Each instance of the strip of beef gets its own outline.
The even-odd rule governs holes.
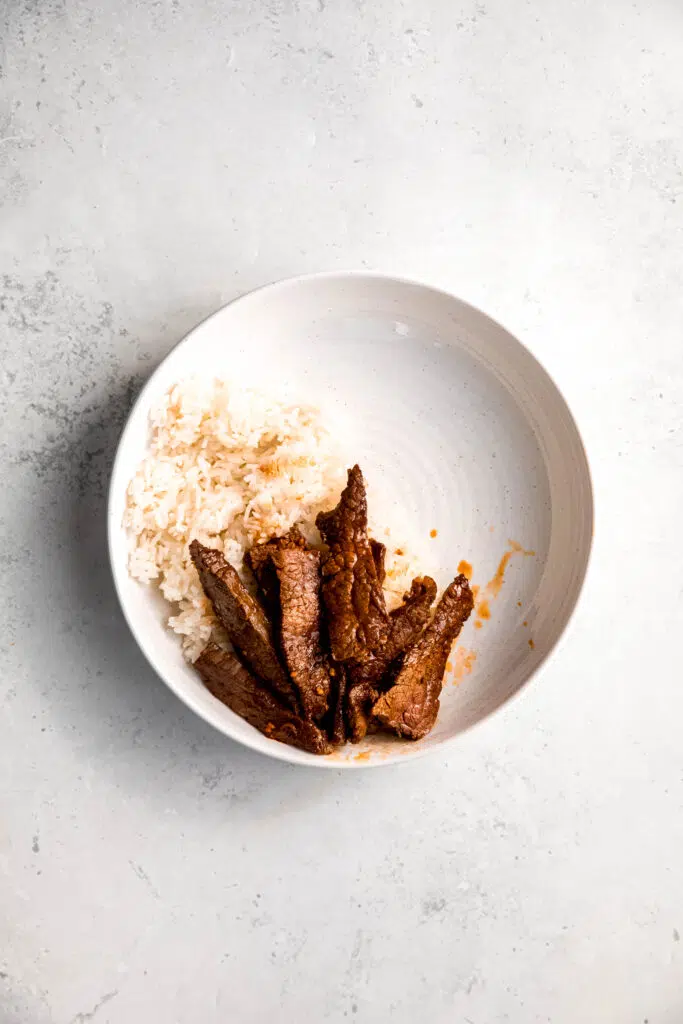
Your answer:
[[[330,644],[333,657],[338,661],[364,661],[387,640],[388,632],[388,618],[383,594],[367,533],[367,500],[363,477],[359,467],[355,466],[348,472],[348,483],[336,508],[327,513],[320,513],[315,522],[330,550],[323,563],[323,598],[326,606]]]
[[[276,697],[264,683],[251,674],[234,653],[225,651],[210,642],[194,664],[209,691],[219,700],[269,738],[304,750],[314,754],[326,754],[331,752],[332,748],[324,733],[313,723],[299,718]]]
[[[321,723],[329,708],[331,685],[327,659],[323,650],[321,636],[322,626],[320,552],[294,547],[274,551],[271,556],[279,585],[280,623],[280,645],[291,678],[298,692],[305,718]]]
[[[373,718],[383,726],[396,731],[399,735],[416,740],[426,735],[435,723],[439,708],[439,701],[446,664],[452,645],[472,611],[473,597],[466,577],[460,574],[447,588],[437,606],[433,620],[406,654],[392,687],[380,696],[373,709]]]
[[[373,707],[379,696],[378,690],[370,683],[361,681],[354,684],[348,684],[344,708],[348,738],[354,743],[359,743],[366,735],[372,719]]]
[[[347,735],[345,708],[347,689],[347,677],[345,667],[339,663],[330,668],[330,675],[332,679],[334,692],[333,709],[329,728],[331,741],[336,745],[341,745],[346,741]]]
[[[307,545],[306,540],[295,524],[284,537],[275,537],[266,542],[254,545],[246,555],[246,561],[255,576],[260,588],[265,606],[273,622],[279,613],[279,604],[278,595],[279,587],[275,570],[272,560],[272,555],[277,551],[293,548],[305,549]]]
[[[386,546],[382,543],[370,537],[369,542],[375,566],[379,584],[383,586],[386,576]]]
[[[389,614],[389,634],[386,644],[366,660],[351,668],[351,683],[364,682],[374,684],[380,683],[392,664],[417,638],[429,620],[431,607],[436,597],[437,585],[431,577],[418,577],[412,583],[411,590],[404,595],[402,604]]]
[[[436,596],[437,589],[435,581],[429,577],[419,577],[412,582],[411,590],[404,595],[402,605],[390,613],[390,631],[387,643],[368,660],[351,667],[349,671],[350,681],[346,706],[348,729],[352,742],[360,742],[366,734],[373,706],[393,664],[417,638],[429,620],[431,607]]]
[[[195,540],[190,544],[190,554],[198,571],[203,588],[210,600],[217,616],[232,642],[250,667],[260,679],[271,685],[293,711],[299,711],[297,694],[282,665],[274,644],[270,624],[262,607],[247,591],[234,568],[227,562],[221,552],[206,547]]]

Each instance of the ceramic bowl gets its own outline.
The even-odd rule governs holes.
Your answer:
[[[349,768],[405,761],[446,744],[505,704],[537,672],[559,640],[576,605],[587,568],[593,529],[593,500],[588,462],[575,422],[559,390],[532,354],[500,325],[462,300],[418,283],[363,273],[337,273],[302,277],[271,285],[234,301],[203,322],[172,350],[141,391],[121,438],[111,479],[108,518],[111,565],[121,606],[136,641],[161,679],[195,712],[227,736],[253,749],[297,764]],[[173,382],[204,372],[280,391],[284,385],[336,419],[351,460],[360,462],[372,491],[400,507],[425,552],[426,567],[445,586],[464,561],[477,592],[476,608],[449,660],[437,725],[426,738],[414,744],[378,734],[323,759],[267,739],[212,696],[182,655],[178,639],[164,625],[169,610],[154,587],[138,584],[127,573],[127,544],[122,522],[127,484],[147,450],[149,410]]]

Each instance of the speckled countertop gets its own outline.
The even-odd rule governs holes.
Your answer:
[[[272,1021],[503,1024],[677,1024],[683,1017],[683,629],[680,538],[683,501],[683,142],[683,7],[674,0],[628,3],[587,0],[244,0],[5,0],[0,6],[0,328],[2,396],[0,527],[2,638],[0,777],[0,1024],[213,1024]],[[275,278],[314,269],[377,268],[425,279],[480,305],[520,336],[552,371],[573,407],[592,456],[598,511],[596,549],[584,599],[562,653],[517,702],[443,755],[401,768],[349,774],[296,770],[236,748],[198,721],[152,676],[122,622],[110,585],[104,541],[105,490],[116,437],[137,386],[186,329],[230,297]]]

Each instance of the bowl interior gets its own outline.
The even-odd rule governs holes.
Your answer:
[[[586,458],[574,422],[557,388],[531,354],[500,326],[460,300],[421,285],[369,275],[325,275],[291,280],[259,291],[229,305],[199,326],[171,353],[144,388],[122,436],[112,478],[109,514],[110,551],[115,581],[124,612],[139,645],[160,676],[195,711],[226,734],[254,748],[294,762],[356,767],[414,757],[453,737],[494,711],[524,684],[557,642],[575,605],[585,573],[592,536],[592,493]],[[128,577],[126,539],[122,526],[126,485],[147,448],[149,409],[174,381],[196,374],[228,378],[322,407],[351,461],[359,461],[381,508],[395,503],[415,549],[424,555],[424,569],[446,585],[463,559],[472,566],[472,583],[478,587],[477,609],[450,660],[439,719],[433,733],[415,745],[378,735],[324,759],[269,741],[214,699],[183,659],[177,639],[164,627],[169,608],[152,587],[144,587]]]

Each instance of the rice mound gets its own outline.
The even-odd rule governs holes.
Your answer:
[[[151,415],[151,449],[128,486],[124,523],[130,538],[129,572],[142,583],[157,581],[163,596],[176,607],[167,624],[182,637],[184,655],[194,662],[218,626],[188,552],[189,542],[194,539],[221,552],[242,573],[244,556],[250,545],[284,533],[297,522],[315,540],[314,520],[318,511],[335,506],[346,480],[347,461],[341,458],[316,409],[300,405],[286,405],[256,391],[232,386],[223,380],[203,381],[192,379],[172,387]],[[409,585],[414,563],[402,547],[398,556],[388,548],[386,585],[390,607]],[[377,537],[387,543],[390,532],[386,522]]]

